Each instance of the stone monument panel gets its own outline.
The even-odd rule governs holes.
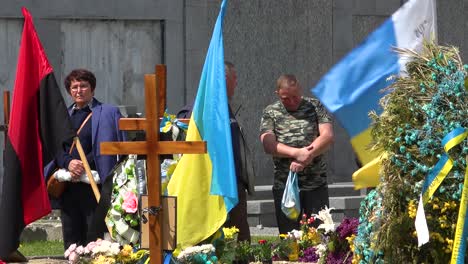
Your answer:
[[[137,105],[137,112],[144,112],[144,74],[154,71],[155,64],[162,62],[161,55],[162,39],[160,21],[134,21],[88,20],[84,21],[68,20],[61,24],[61,36],[63,57],[62,64],[63,71],[60,77],[61,84],[71,69],[83,67],[88,68],[96,74],[97,82],[95,93],[96,98],[105,102],[120,105]]]

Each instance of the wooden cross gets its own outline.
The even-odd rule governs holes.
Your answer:
[[[166,86],[166,69],[165,65],[156,65],[156,74],[147,74],[144,76],[145,88],[145,106],[146,118],[121,118],[119,122],[119,128],[122,130],[146,130],[146,141],[124,142],[105,142],[101,143],[101,154],[106,155],[130,154],[147,155],[147,178],[148,200],[148,208],[161,209],[161,190],[160,167],[160,154],[195,154],[206,153],[207,149],[206,142],[191,142],[159,141],[159,134],[160,122],[159,118],[163,116],[165,108]],[[149,214],[149,235],[151,264],[162,264],[163,249],[162,244],[162,222],[161,211],[155,215]]]

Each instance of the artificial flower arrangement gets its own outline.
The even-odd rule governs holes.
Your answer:
[[[302,262],[325,263],[351,263],[353,256],[352,248],[354,236],[357,233],[358,219],[354,218],[344,218],[342,222],[336,227],[333,221],[331,213],[332,208],[325,208],[317,214],[309,217],[304,214],[300,222],[300,230],[293,230],[286,235],[286,239],[292,240],[297,242],[299,253],[298,261]],[[313,227],[314,223],[318,220],[322,221],[317,228]]]
[[[237,236],[239,229],[234,226],[230,228],[222,228],[223,238],[222,240],[216,239],[214,242],[217,248],[217,252],[220,256],[219,263],[235,263],[239,264],[256,263],[271,263],[275,255],[281,252],[285,252],[284,248],[285,242],[282,241],[278,243],[262,239],[252,244],[248,241],[238,241]]]
[[[178,120],[175,115],[165,112],[161,121],[160,126],[160,132],[165,133],[171,132],[172,140],[175,141],[180,140],[184,140],[186,135],[186,132],[188,128],[188,125]]]
[[[375,190],[371,191],[361,204],[360,213],[360,223],[354,243],[354,262],[359,263],[449,263],[454,254],[462,253],[458,256],[463,263],[466,241],[463,236],[456,237],[457,229],[462,230],[458,223],[459,211],[466,211],[460,206],[463,195],[467,193],[464,182],[467,165],[468,145],[466,138],[451,148],[446,148],[444,139],[454,131],[467,129],[468,125],[468,109],[467,72],[468,66],[463,64],[458,49],[454,47],[443,47],[427,41],[420,54],[410,50],[396,50],[409,61],[406,65],[406,75],[393,78],[394,82],[385,90],[386,94],[381,101],[382,114],[370,113],[374,121],[372,132],[374,143],[373,148],[386,153],[386,157],[382,159],[382,166],[380,170],[380,183]],[[429,241],[419,247],[415,221],[422,192],[428,189],[427,185],[434,190],[422,207],[429,232]],[[438,164],[442,157],[448,157],[452,166],[444,176],[438,172]],[[434,188],[427,182],[433,175],[441,185]],[[457,241],[460,246],[456,248]]]
[[[218,259],[215,253],[215,247],[211,244],[202,244],[204,245],[190,247],[185,249],[178,254],[177,259],[180,263],[203,264],[211,264],[218,263]]]
[[[111,264],[115,263],[132,264],[144,263],[149,256],[149,252],[146,250],[142,250],[134,251],[132,245],[126,245],[122,246],[118,243],[115,243],[105,240],[98,239],[98,240],[91,242],[84,246],[73,244],[65,251],[64,256],[70,264]]]
[[[353,243],[357,233],[357,229],[359,222],[357,218],[344,218],[342,222],[337,226],[333,221],[331,213],[332,208],[325,208],[315,215],[308,216],[304,214],[300,222],[300,230],[293,230],[287,234],[281,234],[280,239],[275,241],[261,240],[251,244],[245,241],[238,242],[236,235],[238,229],[234,227],[230,228],[223,228],[225,236],[225,241],[224,248],[220,257],[220,263],[249,263],[249,261],[254,261],[254,263],[271,263],[271,261],[294,261],[316,263],[352,263],[354,245]],[[317,228],[313,227],[319,220],[320,222]]]
[[[140,218],[138,212],[137,181],[135,174],[136,155],[129,155],[126,161],[122,163],[121,167],[117,168],[114,175],[111,202],[111,207],[108,212],[106,218],[106,224],[110,231],[112,238],[120,244],[132,244],[137,245],[140,238]]]

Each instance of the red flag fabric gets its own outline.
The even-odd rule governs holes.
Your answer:
[[[43,166],[51,161],[58,151],[62,150],[63,140],[73,136],[73,131],[69,119],[64,100],[60,92],[51,67],[35,30],[30,13],[23,7],[24,23],[18,58],[17,70],[13,95],[12,105],[5,149],[4,172],[0,181],[0,211],[2,215],[0,219],[0,259],[6,260],[10,254],[18,248],[20,235],[26,225],[50,213],[51,209],[43,174]]]

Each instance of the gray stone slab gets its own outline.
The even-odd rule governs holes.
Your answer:
[[[383,15],[390,15],[394,13],[400,6],[402,2],[401,0],[376,0],[376,14]]]
[[[440,44],[457,46],[461,48],[466,47],[465,36],[467,27],[466,22],[466,15],[468,14],[468,10],[466,8],[462,8],[464,4],[464,0],[453,0],[441,2],[437,0],[438,25],[438,39]],[[462,55],[464,55],[465,63],[467,63],[466,59],[467,59],[466,55],[467,49],[462,49]]]
[[[388,16],[367,15],[365,16],[353,16],[353,40],[354,46],[358,45],[367,38],[367,36],[381,25],[388,17]]]
[[[334,208],[338,210],[345,209],[358,209],[360,206],[361,201],[364,199],[364,196],[343,196],[341,197],[330,197],[329,205]]]
[[[275,212],[273,200],[255,200],[253,201],[247,201],[247,211],[249,215],[254,214],[258,214],[273,213]]]
[[[353,14],[356,15],[365,15],[374,14],[376,11],[376,1],[374,0],[353,0],[354,5],[353,6]]]
[[[166,1],[162,0],[143,0],[136,2],[131,2],[124,0],[112,0],[112,5],[110,2],[102,1],[97,2],[92,0],[84,0],[80,1],[68,0],[48,0],[46,4],[31,0],[23,1],[8,1],[4,8],[0,9],[0,17],[22,17],[21,7],[26,6],[35,17],[46,17],[52,19],[72,18],[75,19],[89,18],[108,19],[143,19],[148,18],[159,19],[163,19],[171,15],[174,7],[170,2],[181,2],[181,0]]]
[[[353,1],[347,0],[334,0],[333,3],[333,8],[334,10],[339,9],[345,9],[352,10],[353,6]]]
[[[354,189],[354,185],[351,181],[347,183],[339,184],[330,184],[328,187],[329,196],[331,197],[350,196],[359,195],[361,194],[360,190],[356,190]]]
[[[62,241],[63,238],[62,233],[62,226],[60,221],[54,220],[56,221],[40,221],[36,223],[28,225],[23,231],[20,238],[20,242],[41,241]]]
[[[333,16],[333,50],[339,50],[350,51],[354,47],[353,38],[353,18],[352,14],[349,9],[334,9]]]
[[[61,30],[63,35],[62,42],[64,73],[59,79],[61,83],[69,72],[75,68],[86,67],[95,73],[97,81],[95,96],[102,101],[119,105],[136,105],[138,112],[144,113],[144,74],[154,72],[154,66],[162,61],[161,49],[162,45],[162,35],[160,23],[156,21],[143,21],[128,23],[124,21],[103,21],[66,21],[62,23]],[[68,103],[70,99],[66,96]]]

